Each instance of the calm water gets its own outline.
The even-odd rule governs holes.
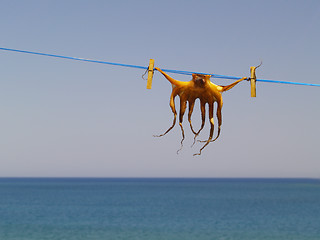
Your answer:
[[[320,240],[320,181],[304,179],[0,179],[0,240],[7,240],[99,240],[103,239],[176,240],[182,240],[245,239],[256,240],[265,239],[272,240],[283,239]]]

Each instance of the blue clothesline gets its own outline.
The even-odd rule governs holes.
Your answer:
[[[127,64],[118,63],[95,60],[82,58],[65,56],[61,55],[52,54],[37,52],[21,50],[16,49],[4,48],[0,47],[0,50],[31,54],[44,56],[74,60],[88,62],[104,64],[113,65],[118,66],[135,68],[148,70],[148,67],[144,66],[133,65]],[[192,75],[193,73],[200,74],[210,75],[215,78],[228,79],[238,80],[240,77],[231,76],[215,74],[206,73],[198,72],[194,72],[178,70],[166,69],[162,69],[163,71],[172,73],[188,75]],[[320,84],[302,83],[297,82],[281,81],[274,80],[260,79],[256,79],[256,81],[272,83],[291,84],[297,85],[314,86],[320,87]]]

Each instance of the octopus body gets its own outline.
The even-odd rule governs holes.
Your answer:
[[[181,146],[177,153],[182,149],[183,143],[185,136],[183,126],[183,119],[187,106],[188,101],[188,119],[192,133],[194,134],[194,144],[197,137],[204,127],[205,123],[206,112],[205,105],[209,104],[209,113],[210,131],[208,139],[200,142],[204,142],[204,145],[200,149],[199,153],[193,155],[201,155],[203,149],[211,142],[215,141],[220,135],[222,120],[222,116],[221,112],[223,104],[222,94],[221,93],[230,89],[240,82],[248,78],[242,78],[229,85],[225,86],[216,85],[210,81],[211,75],[192,74],[192,78],[189,82],[179,81],[174,79],[160,69],[158,68],[154,68],[157,70],[164,75],[164,76],[172,85],[172,91],[170,99],[170,107],[174,115],[173,123],[167,131],[160,135],[155,136],[160,137],[165,135],[172,130],[176,123],[177,113],[175,106],[175,97],[179,96],[180,100],[179,123],[182,134]],[[191,118],[193,111],[196,98],[200,100],[201,119],[202,119],[200,128],[196,133],[192,125]],[[214,129],[214,103],[217,102],[217,109],[216,114],[218,121],[218,131],[217,136],[213,139]]]

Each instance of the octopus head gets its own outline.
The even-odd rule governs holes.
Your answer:
[[[204,88],[207,82],[210,81],[210,77],[211,77],[210,75],[196,74],[192,74],[192,80],[194,83],[195,87]]]

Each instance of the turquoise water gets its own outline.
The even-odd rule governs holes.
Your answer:
[[[205,240],[219,239],[224,240],[239,239],[244,240],[248,239],[257,240],[265,239],[320,240],[320,181],[308,179],[50,179],[40,178],[30,179],[0,178],[0,240],[7,240],[99,240],[103,239],[176,240],[186,240],[190,239]]]

